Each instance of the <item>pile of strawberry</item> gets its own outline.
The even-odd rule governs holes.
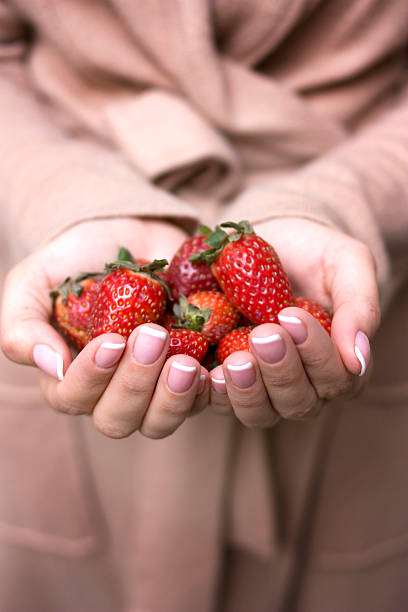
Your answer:
[[[201,235],[185,241],[168,265],[167,260],[135,260],[127,249],[120,248],[116,262],[106,264],[104,273],[81,274],[73,280],[69,277],[50,294],[53,299],[53,315],[56,326],[79,351],[91,340],[101,334],[115,332],[127,338],[138,325],[149,322],[159,323],[168,330],[170,338],[168,357],[177,353],[190,354],[209,368],[224,361],[233,351],[250,350],[248,337],[254,326],[268,322],[279,323],[277,315],[283,308],[292,305],[305,309],[317,319],[330,335],[332,314],[316,302],[293,294],[288,278],[273,247],[255,233],[247,221],[223,223],[213,231],[201,225]],[[228,234],[225,229],[234,230]]]

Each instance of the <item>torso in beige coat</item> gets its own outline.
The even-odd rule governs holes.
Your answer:
[[[408,26],[405,2],[290,0],[145,2],[135,5],[122,0],[108,2],[16,0],[8,10],[0,4],[0,105],[3,135],[0,143],[1,253],[2,273],[20,257],[81,219],[114,214],[168,216],[193,231],[198,218],[208,223],[227,217],[257,221],[284,215],[298,215],[337,227],[368,243],[376,258],[385,314],[374,348],[375,372],[365,395],[349,403],[328,405],[317,419],[305,423],[286,422],[267,432],[245,430],[234,421],[203,412],[166,440],[152,441],[137,435],[119,442],[101,436],[86,418],[57,415],[45,406],[36,385],[36,372],[0,359],[0,612],[267,612],[400,612],[408,607],[408,494],[406,490],[408,395],[405,354],[408,335],[407,261],[408,257],[408,118],[403,65]],[[22,21],[32,24],[37,36],[22,44]],[[74,203],[85,183],[91,195],[85,207]],[[49,198],[45,201],[40,190],[46,179]]]

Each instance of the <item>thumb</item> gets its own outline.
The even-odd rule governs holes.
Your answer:
[[[357,375],[364,375],[370,360],[370,341],[378,327],[380,322],[380,310],[378,290],[375,271],[375,263],[371,253],[367,247],[359,242],[353,241],[347,244],[347,249],[337,254],[336,262],[330,266],[331,272],[326,276],[327,288],[332,297],[334,313],[332,325],[332,338],[338,349],[347,370],[351,373]]]
[[[3,288],[3,296],[1,308],[0,329],[1,347],[6,356],[17,363],[37,366],[49,375],[61,380],[68,366],[72,360],[71,352],[61,336],[49,323],[52,307],[52,301],[48,294],[51,288],[49,280],[42,266],[35,259],[27,258],[21,262],[10,271],[5,280]]]

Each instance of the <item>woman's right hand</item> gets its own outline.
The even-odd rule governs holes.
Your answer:
[[[118,246],[127,246],[134,256],[151,260],[165,258],[170,259],[186,237],[182,230],[161,221],[143,221],[131,218],[114,218],[82,222],[61,234],[51,242],[17,264],[5,278],[1,311],[1,346],[6,356],[17,363],[37,366],[41,370],[40,385],[45,398],[57,410],[74,415],[91,414],[96,427],[107,436],[115,438],[125,437],[138,430],[149,438],[162,438],[174,432],[188,415],[201,411],[208,403],[208,372],[194,359],[185,355],[178,355],[166,360],[169,339],[167,331],[157,324],[145,324],[135,329],[127,341],[116,333],[104,334],[94,339],[73,359],[71,352],[63,338],[50,324],[52,305],[48,292],[59,284],[68,274],[72,276],[83,271],[103,270],[104,262],[115,260]]]

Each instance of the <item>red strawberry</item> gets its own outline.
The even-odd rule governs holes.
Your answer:
[[[193,263],[189,258],[195,253],[204,251],[208,248],[205,242],[206,235],[202,235],[188,239],[183,243],[172,259],[167,270],[166,277],[166,281],[169,287],[174,300],[178,301],[180,294],[187,296],[198,291],[215,290],[219,288],[217,280],[215,279],[210,267],[206,262]],[[206,227],[202,226],[202,231],[206,231]]]
[[[158,322],[169,331],[170,341],[167,358],[172,355],[181,353],[190,355],[195,358],[200,362],[204,359],[208,349],[208,340],[202,335],[201,330],[203,326],[209,318],[211,313],[208,309],[201,310],[197,307],[187,302],[185,296],[181,295],[178,304],[174,304],[173,308],[174,314],[166,311]]]
[[[224,294],[218,291],[204,291],[190,295],[187,299],[188,302],[196,306],[200,309],[210,309],[211,315],[209,319],[203,326],[201,332],[207,339],[211,345],[217,344],[226,334],[237,326],[240,316],[240,312],[230,304],[228,300]]]
[[[250,224],[246,220],[239,223],[222,223],[205,241],[211,248],[192,257],[192,261],[206,261],[212,263],[211,268],[221,287],[230,302],[253,323],[278,322],[277,315],[281,309],[291,304],[293,298],[290,284],[282,265],[273,247],[260,237],[255,234]],[[229,235],[220,228],[235,228],[236,231]]]
[[[330,336],[331,332],[332,314],[325,308],[317,302],[304,297],[296,296],[293,301],[293,305],[300,308],[304,309],[317,319],[327,332]]]
[[[173,328],[169,330],[170,342],[167,357],[168,358],[173,355],[178,354],[185,354],[193,357],[200,362],[204,359],[208,349],[208,342],[204,336],[200,332],[189,329]]]
[[[81,274],[73,280],[69,277],[55,290],[50,292],[50,296],[54,299],[53,310],[53,317],[60,331],[66,336],[70,343],[79,350],[83,349],[87,342],[87,332],[89,325],[92,306],[99,287],[100,279],[103,274]]]
[[[249,339],[249,335],[253,329],[252,325],[245,327],[240,327],[233,330],[226,335],[219,343],[216,355],[217,360],[219,364],[222,364],[227,357],[234,352],[239,351],[250,351]]]
[[[92,310],[88,336],[90,340],[103,333],[116,332],[126,338],[130,335],[134,328],[143,323],[150,322],[155,322],[163,315],[166,305],[166,297],[167,287],[154,272],[167,264],[166,260],[156,260],[147,266],[143,266],[127,261],[119,261],[106,265],[105,269],[107,274],[101,282]]]

